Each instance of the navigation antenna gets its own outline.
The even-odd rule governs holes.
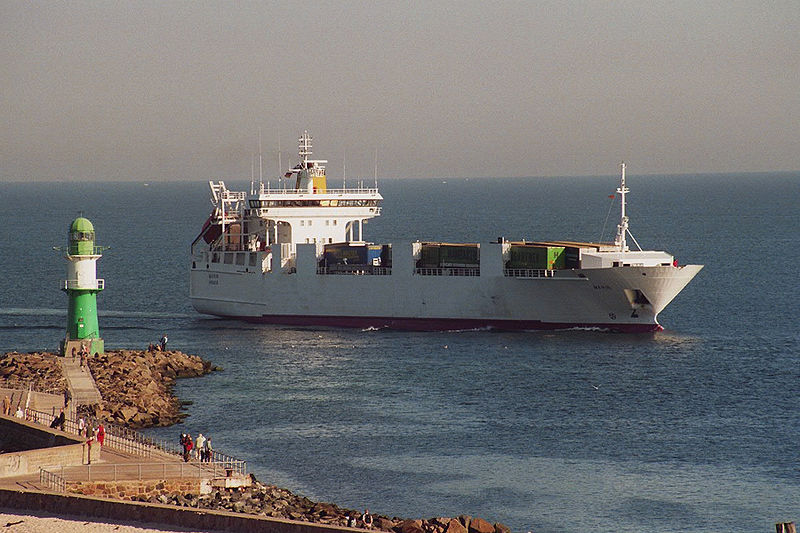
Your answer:
[[[342,188],[346,190],[346,151],[345,149],[343,156],[343,184]]]
[[[621,169],[620,187],[615,191],[620,195],[621,205],[621,211],[620,222],[617,228],[617,234],[615,240],[615,244],[621,252],[629,251],[626,240],[626,235],[629,235],[641,252],[639,244],[633,236],[629,229],[628,224],[629,219],[626,214],[626,193],[631,191],[626,187],[625,176],[626,165],[623,160],[620,165]]]
[[[254,162],[255,156],[251,152],[251,171],[250,190],[250,194],[253,195],[255,194],[254,181]]]
[[[263,158],[262,153],[263,155],[262,144],[262,130],[259,126],[259,185],[260,185],[259,189],[263,191]]]
[[[375,187],[377,190],[378,186],[377,178],[378,158],[378,150],[376,146],[374,154],[374,179]]]

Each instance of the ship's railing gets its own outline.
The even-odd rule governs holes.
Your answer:
[[[341,265],[334,267],[317,266],[317,274],[322,275],[391,275],[392,271],[391,267],[377,267],[366,265],[356,265],[342,266]]]
[[[241,191],[236,191],[224,190],[219,193],[220,198],[223,200],[235,201],[246,200],[246,192]]]
[[[504,269],[504,274],[506,277],[527,278],[538,278],[553,277],[555,270],[539,269]]]
[[[437,268],[415,268],[414,275],[431,276],[464,276],[473,277],[480,276],[480,267],[441,267]]]
[[[291,188],[280,189],[270,188],[262,188],[259,190],[259,194],[271,195],[294,195],[305,196],[305,195],[318,197],[325,195],[333,195],[340,196],[350,194],[378,194],[378,188],[372,188],[356,187],[358,188],[334,189],[329,188],[324,192],[319,191],[315,192],[308,192],[308,190],[304,190]]]
[[[79,280],[63,280],[61,287],[62,290],[73,289],[79,289],[104,290],[104,279],[95,279],[96,283],[92,286],[87,286],[86,282],[79,283]]]

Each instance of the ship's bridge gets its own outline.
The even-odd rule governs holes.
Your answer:
[[[323,192],[310,186],[307,190],[262,188],[248,197],[245,217],[249,219],[259,219],[259,224],[264,230],[265,239],[268,244],[281,243],[327,243],[363,240],[363,224],[369,219],[380,215],[381,209],[380,204],[383,199],[377,188],[355,188],[327,189]]]

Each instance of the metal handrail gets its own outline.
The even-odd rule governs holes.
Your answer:
[[[183,456],[183,451],[180,446],[170,441],[148,437],[138,431],[111,423],[103,421],[105,432],[104,446],[131,454],[149,458],[157,454],[164,454],[174,456]],[[235,458],[225,453],[212,449],[210,459],[207,463],[231,464],[230,469],[235,472],[246,474],[246,462]],[[49,426],[56,417],[55,414],[35,410],[28,408],[26,412],[26,419]],[[80,435],[78,419],[71,417],[66,417],[64,425],[64,431]],[[95,417],[86,417],[86,423],[96,428],[101,421]]]
[[[534,278],[553,277],[555,271],[546,269],[504,269],[504,274],[506,277],[529,278]]]
[[[66,481],[64,477],[46,470],[40,466],[39,471],[39,481],[52,490],[59,492],[66,492]]]
[[[61,478],[62,482],[90,481],[113,481],[180,478],[207,478],[228,477],[234,473],[246,476],[246,461],[232,461],[198,462],[197,461],[185,462],[180,461],[164,462],[132,463],[109,463],[89,464],[78,466],[60,467],[60,474],[50,474],[55,478]]]
[[[63,386],[57,385],[45,390],[38,387],[36,381],[32,379],[21,381],[16,383],[23,385],[23,387],[0,387],[0,389],[5,389],[13,391],[18,391],[23,393],[34,392],[61,396],[63,391]]]
[[[61,290],[72,289],[77,289],[104,290],[104,278],[97,278],[95,282],[94,286],[82,284],[76,279],[67,280],[63,280],[61,284]]]

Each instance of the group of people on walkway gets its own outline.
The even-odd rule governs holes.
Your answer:
[[[90,353],[89,348],[85,343],[81,343],[80,349],[76,351],[75,346],[72,347],[71,354],[73,361],[75,360],[76,356],[79,356],[79,361],[80,369],[84,372],[88,367],[88,358]]]
[[[78,420],[78,435],[87,439],[95,440],[102,446],[104,442],[105,434],[105,428],[101,420],[99,421],[97,427],[93,428],[91,423],[86,421],[82,415]]]
[[[98,421],[97,427],[92,427],[92,422],[88,422],[82,415],[77,421],[78,429],[78,436],[85,440],[85,444],[87,448],[87,464],[91,464],[91,447],[95,441],[102,451],[106,434],[105,428],[102,421]],[[53,422],[54,425],[60,419],[62,431],[64,423],[64,413],[62,408],[60,415]]]
[[[180,444],[183,449],[183,458],[186,463],[190,460],[197,460],[201,462],[212,462],[213,450],[211,443],[211,439],[206,437],[201,433],[198,434],[196,441],[193,441],[191,435],[187,433],[182,433],[180,439]]]

